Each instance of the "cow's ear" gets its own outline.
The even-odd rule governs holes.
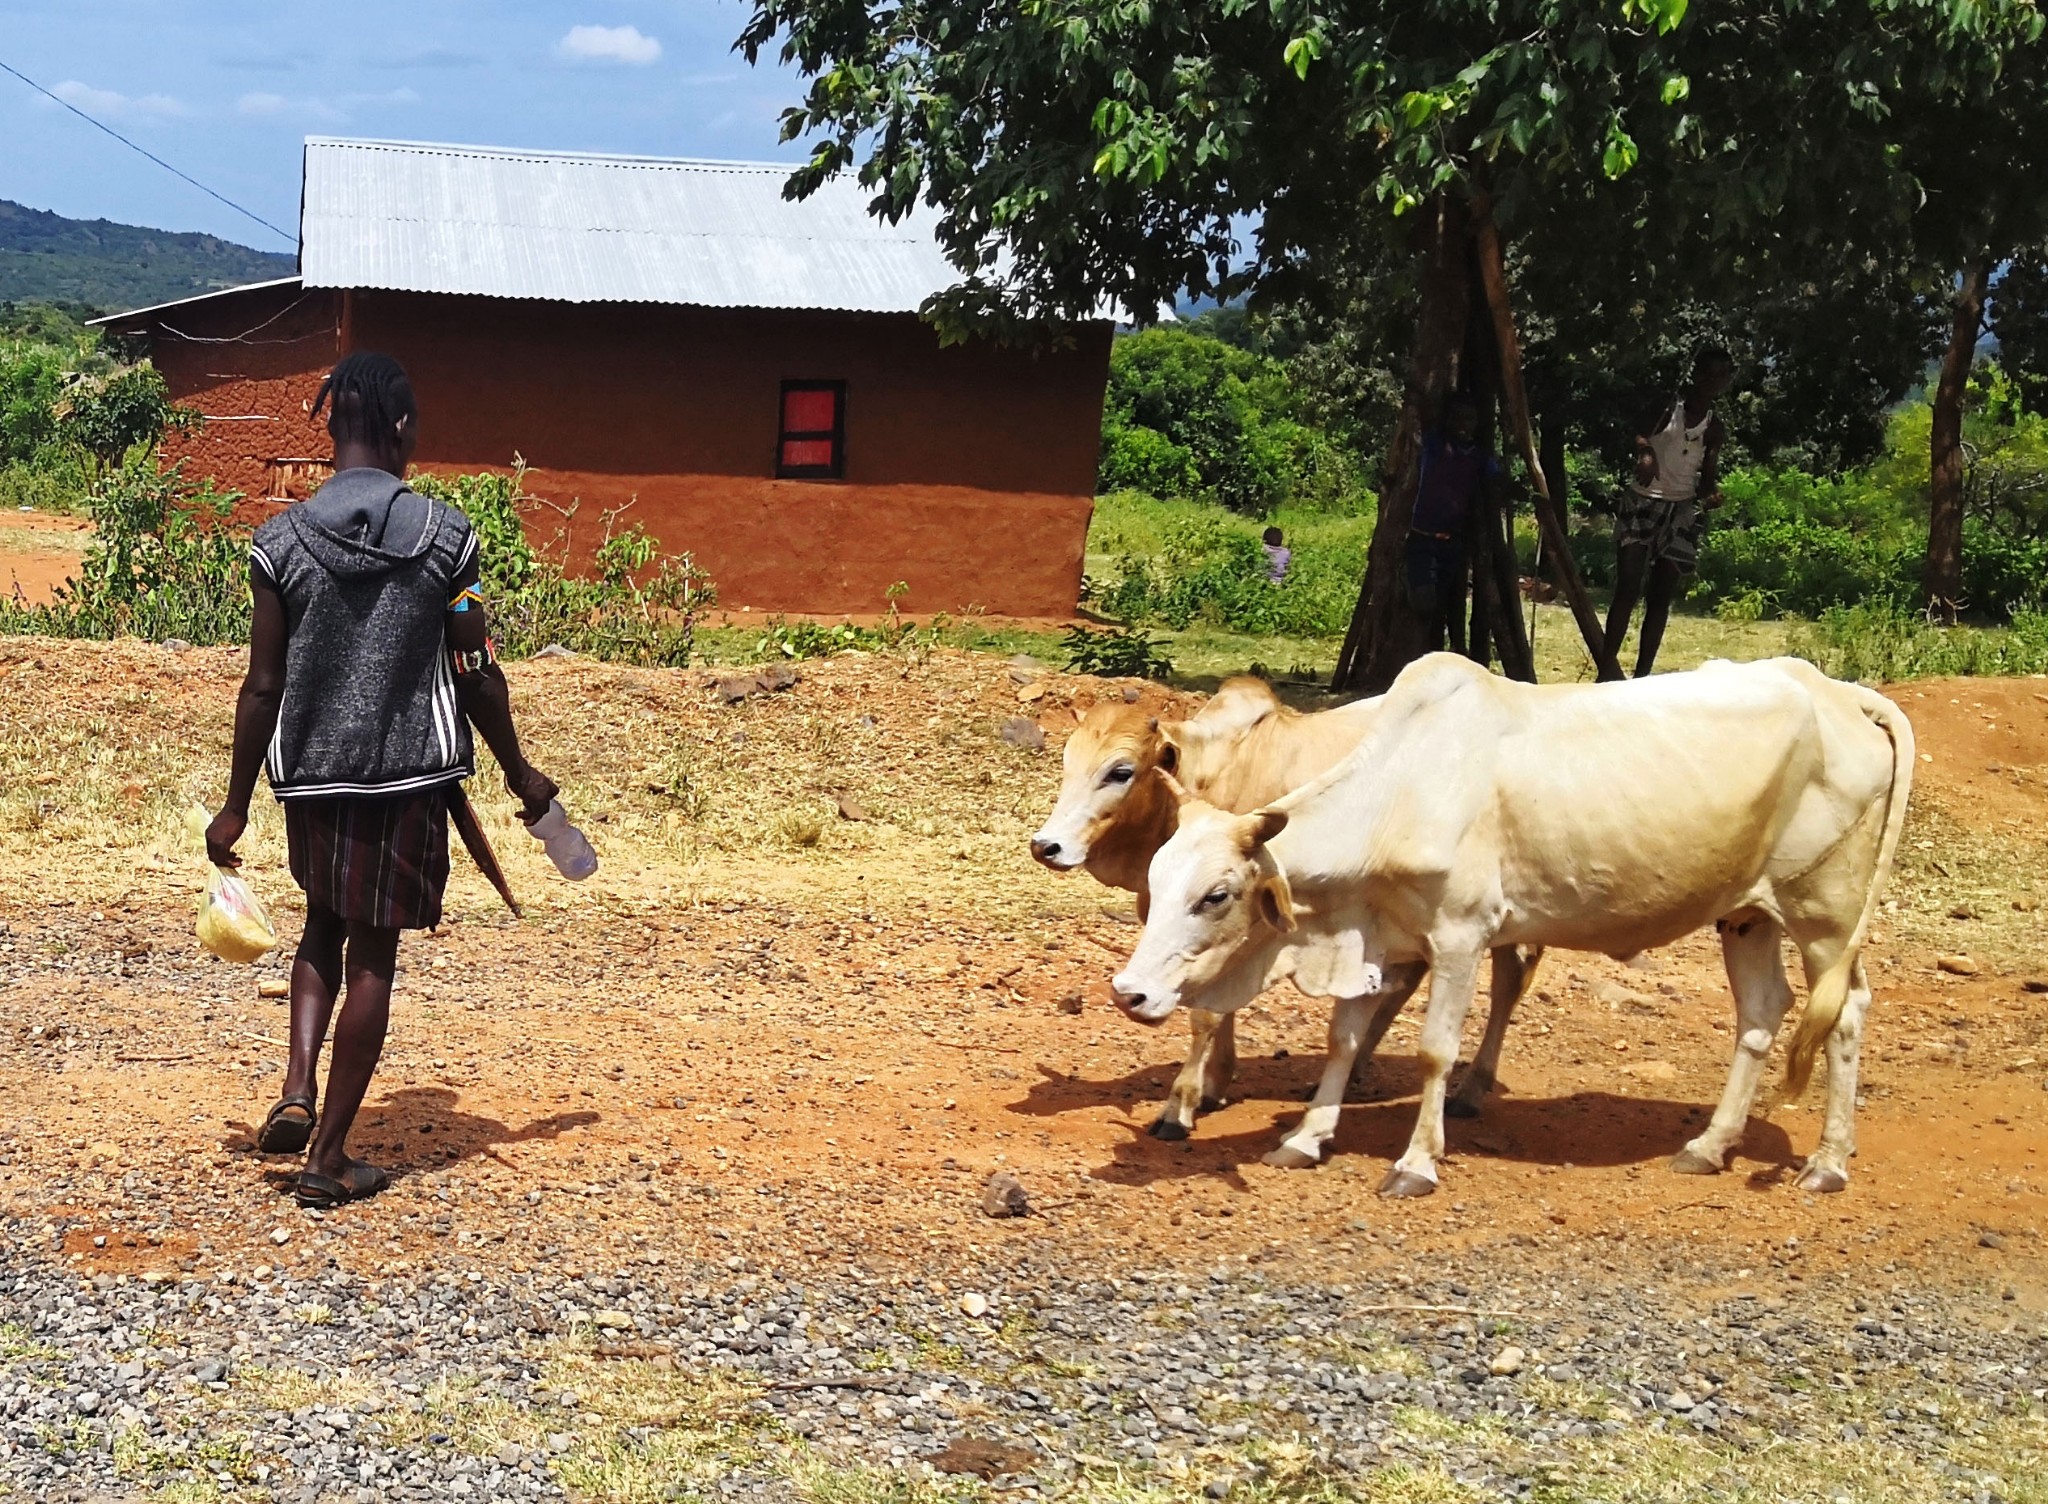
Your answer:
[[[1155,765],[1161,771],[1170,775],[1178,775],[1181,764],[1181,751],[1178,727],[1165,725],[1155,720],[1153,724],[1155,733],[1160,738],[1160,746]]]
[[[1284,878],[1276,874],[1259,885],[1258,894],[1259,913],[1265,921],[1284,933],[1293,931],[1296,925],[1290,890]]]
[[[1246,816],[1242,828],[1244,849],[1248,852],[1261,848],[1286,828],[1289,818],[1288,812],[1269,806]]]

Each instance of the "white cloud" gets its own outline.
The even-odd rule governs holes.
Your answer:
[[[558,54],[570,60],[616,62],[634,65],[652,64],[662,56],[662,46],[658,39],[641,33],[635,26],[608,27],[592,25],[579,25],[570,29],[557,45]]]
[[[272,92],[258,91],[244,94],[237,101],[237,112],[251,118],[288,118],[315,124],[339,124],[348,122],[359,107],[393,107],[416,103],[419,97],[411,88],[399,88],[381,93],[349,93],[336,98],[315,95],[287,96]]]
[[[67,80],[56,85],[51,92],[68,104],[89,114],[104,117],[153,118],[159,119],[185,115],[190,112],[180,101],[159,92],[133,98],[112,90],[97,88],[76,80]]]

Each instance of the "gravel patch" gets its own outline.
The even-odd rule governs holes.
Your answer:
[[[1453,1499],[1539,1497],[1558,1461],[1589,1450],[1687,1444],[1706,1459],[1783,1439],[1822,1455],[1895,1450],[1964,1499],[2005,1499],[2042,1462],[1999,1452],[2010,1427],[2037,1427],[2048,1380],[2048,1328],[1997,1294],[1955,1295],[1882,1279],[1857,1290],[1781,1291],[1741,1270],[1648,1284],[1564,1270],[1449,1280],[1436,1271],[1378,1268],[1350,1283],[1306,1288],[1249,1268],[1091,1278],[1025,1256],[963,1284],[840,1269],[777,1275],[736,1254],[722,1266],[515,1276],[465,1268],[368,1281],[340,1270],[80,1279],[34,1250],[37,1228],[5,1227],[14,1256],[0,1277],[0,1494],[53,1502],[148,1496],[353,1502],[602,1497],[809,1498],[831,1470],[915,1475],[955,1441],[994,1443],[1037,1459],[1008,1489],[1082,1499],[1107,1468],[1214,1496],[1285,1497],[1289,1478],[1342,1488],[1393,1470],[1429,1472]]]

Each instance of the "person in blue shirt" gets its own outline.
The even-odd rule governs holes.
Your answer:
[[[1498,458],[1478,442],[1479,406],[1471,396],[1457,393],[1448,399],[1439,424],[1423,434],[1417,492],[1404,550],[1404,577],[1410,607],[1425,624],[1431,652],[1444,649],[1451,612],[1462,607],[1466,575],[1466,551],[1474,505],[1485,487],[1498,484],[1505,474]]]

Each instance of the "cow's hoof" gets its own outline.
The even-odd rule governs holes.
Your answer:
[[[1148,1132],[1154,1137],[1164,1141],[1183,1141],[1189,1136],[1189,1128],[1170,1117],[1161,1117],[1149,1126]]]
[[[1390,1171],[1379,1188],[1379,1194],[1383,1197],[1398,1199],[1413,1199],[1433,1195],[1437,1189],[1436,1183],[1428,1178],[1415,1173],[1396,1168]]]
[[[1478,1103],[1453,1096],[1446,1101],[1444,1111],[1447,1117],[1459,1119],[1475,1119],[1481,1116],[1481,1109]]]
[[[1228,1105],[1226,1098],[1219,1096],[1203,1096],[1198,1105],[1198,1113],[1207,1114],[1222,1110]]]
[[[1838,1193],[1847,1189],[1848,1177],[1840,1170],[1829,1167],[1806,1167],[1797,1180],[1798,1189],[1815,1193]]]
[[[1262,1156],[1262,1163],[1272,1167],[1284,1169],[1313,1169],[1321,1162],[1318,1157],[1284,1143]]]
[[[1688,1175],[1714,1175],[1722,1172],[1721,1164],[1687,1147],[1674,1156],[1670,1163],[1670,1168],[1674,1173]]]

